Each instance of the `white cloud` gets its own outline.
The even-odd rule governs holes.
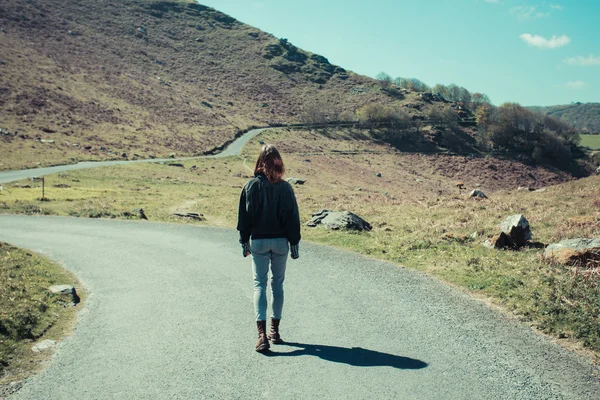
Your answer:
[[[563,60],[563,62],[569,65],[588,66],[600,66],[600,56],[596,56],[590,55],[587,57],[579,56],[575,57],[571,57]]]
[[[554,35],[549,39],[539,35],[532,35],[528,33],[520,35],[520,38],[531,46],[546,49],[553,49],[561,47],[566,45],[572,41],[568,36],[564,35],[558,37]]]
[[[517,16],[520,20],[527,20],[531,18],[536,10],[536,6],[518,6],[510,9],[510,13],[513,15]]]
[[[510,14],[516,16],[519,20],[524,21],[532,19],[538,19],[545,18],[551,16],[553,11],[562,11],[563,7],[557,4],[548,4],[545,2],[540,5],[536,6],[519,6],[513,7],[509,10]]]
[[[566,84],[566,86],[568,89],[575,90],[580,90],[587,86],[587,83],[579,80],[577,81],[571,81]]]

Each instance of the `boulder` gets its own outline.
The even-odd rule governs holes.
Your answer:
[[[502,232],[509,236],[510,236],[516,247],[522,247],[526,245],[528,241],[532,240],[532,235],[529,224],[526,218],[521,214],[517,214],[512,216],[507,217],[500,225]]]
[[[57,343],[56,341],[47,339],[37,344],[32,347],[32,351],[36,353],[39,353],[46,350],[49,350],[55,347]]]
[[[470,197],[481,198],[487,198],[487,197],[481,190],[475,189],[470,193]]]
[[[323,209],[320,210],[312,214],[312,218],[308,221],[306,225],[312,227],[314,227],[321,223],[321,222],[328,214],[332,212],[331,210]]]
[[[80,302],[80,298],[77,293],[76,288],[72,285],[53,285],[47,289],[53,294],[64,295],[69,296],[74,306]]]
[[[303,185],[306,181],[303,179],[291,177],[287,179],[286,179],[288,183],[298,185]]]
[[[484,246],[491,248],[500,249],[514,248],[516,247],[514,242],[508,234],[502,232],[496,235],[489,239],[484,242]]]
[[[354,213],[346,211],[340,212],[336,212],[328,210],[319,210],[317,213],[313,214],[313,218],[306,224],[313,227],[319,224],[321,224],[329,229],[336,230],[342,229],[364,231],[364,230],[369,231],[373,228],[370,224]]]
[[[598,166],[598,167],[595,172],[597,172],[595,173],[600,175],[600,166]]]
[[[593,239],[587,238],[580,238],[576,239],[569,239],[556,243],[548,245],[544,253],[544,258],[560,263],[560,264],[571,265],[577,264],[584,265],[591,261],[600,264],[600,238]]]

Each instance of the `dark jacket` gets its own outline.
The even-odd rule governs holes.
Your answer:
[[[265,175],[257,174],[254,178],[247,182],[242,190],[240,198],[237,229],[240,233],[240,242],[248,242],[250,238],[254,239],[275,238],[287,238],[291,245],[297,245],[301,238],[299,213],[296,199],[291,185],[287,182],[283,181],[273,184],[269,182]]]

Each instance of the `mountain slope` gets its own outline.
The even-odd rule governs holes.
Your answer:
[[[535,111],[540,111],[554,117],[562,119],[570,124],[581,132],[594,133],[600,132],[600,103],[576,103],[568,105],[562,105],[543,107],[527,107]]]
[[[4,0],[0,6],[0,128],[20,135],[1,136],[0,143],[4,155],[20,153],[26,166],[33,166],[35,162],[65,161],[69,157],[98,159],[120,157],[121,153],[160,154],[197,154],[211,149],[232,138],[236,132],[254,125],[298,122],[300,112],[309,104],[326,103],[340,112],[355,109],[371,101],[388,103],[396,100],[381,91],[375,81],[330,64],[326,58],[297,49],[288,42],[243,24],[224,14],[191,1],[115,0],[76,0],[67,2],[59,0]]]

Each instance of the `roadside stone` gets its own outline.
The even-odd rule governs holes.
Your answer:
[[[306,181],[303,179],[291,177],[287,179],[286,179],[288,183],[298,185],[303,185]]]
[[[57,341],[47,339],[37,344],[32,347],[32,351],[36,353],[40,353],[40,352],[52,349],[56,347]]]
[[[526,245],[528,241],[532,241],[532,235],[529,223],[525,217],[521,214],[517,214],[512,216],[507,217],[500,225],[502,232],[509,236],[510,236],[516,247],[522,247]]]
[[[600,238],[593,239],[587,238],[579,238],[575,239],[569,239],[548,245],[544,253],[544,258],[550,260],[557,262],[564,265],[576,265],[574,264],[584,265],[591,261],[600,264]]]
[[[379,172],[374,175],[377,177],[382,177],[382,174]]]
[[[80,298],[76,292],[76,288],[72,285],[52,285],[54,286],[50,286],[48,290],[53,294],[66,295],[68,295],[72,300],[74,306],[80,302]]]
[[[194,220],[200,221],[204,220],[204,215],[202,214],[201,214],[189,212],[185,213],[173,213],[172,215],[176,217],[186,218]]]
[[[329,229],[336,230],[342,229],[364,231],[364,230],[368,231],[372,230],[372,226],[358,215],[348,211],[338,212],[322,209],[313,214],[311,219],[307,224],[307,226],[315,227],[320,224]]]
[[[488,198],[481,190],[475,189],[470,193],[470,197],[479,198]]]

